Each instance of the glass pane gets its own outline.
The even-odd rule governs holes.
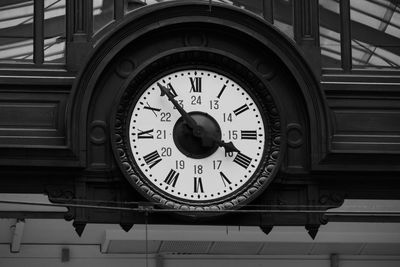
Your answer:
[[[0,37],[0,61],[3,63],[11,63],[16,61],[21,62],[32,62],[33,58],[33,38],[6,38]]]
[[[56,37],[54,38],[49,38],[45,39],[44,46],[44,60],[45,62],[64,63],[65,61],[65,38]]]
[[[292,38],[294,37],[293,30],[293,13],[292,15],[293,0],[273,0],[273,4],[274,8],[273,12],[274,14],[274,25],[279,29],[285,34]],[[263,10],[264,0],[213,0],[212,3],[219,3],[237,6],[238,7],[252,12],[259,16],[263,16]],[[126,0],[126,8],[128,12],[136,9],[146,5],[156,4],[162,2],[173,1],[177,0]],[[185,0],[179,0],[182,1],[187,1]]]
[[[110,22],[114,20],[114,0],[93,0],[93,32],[95,33],[103,27],[110,23]]]
[[[44,33],[45,37],[44,50],[44,62],[52,62],[63,63],[65,58],[65,34],[66,30],[65,21],[65,11],[66,5],[65,0],[45,0],[44,27]]]
[[[262,14],[263,6],[263,0],[212,0],[213,3],[221,3],[230,5],[234,5],[253,12],[260,15]],[[186,0],[125,0],[127,3],[127,10],[130,11],[143,6],[146,5],[156,4],[158,3],[172,1],[188,1]],[[209,1],[207,0],[203,0],[207,2]]]
[[[129,12],[136,9],[146,5],[149,4],[153,4],[159,2],[164,2],[162,1],[154,1],[136,0],[123,0],[126,1],[126,8],[127,12]]]
[[[363,1],[355,0],[350,0],[351,7],[352,39],[352,57],[353,68],[400,68],[400,51],[399,47],[400,39],[400,3],[388,0],[367,0]]]
[[[260,16],[264,15],[263,14],[263,0],[234,0],[230,1],[214,1],[217,2],[221,2],[229,4],[232,4],[239,7],[250,11]]]
[[[273,7],[274,25],[279,29],[285,34],[291,38],[293,39],[294,37],[293,24],[293,1],[291,0],[273,0]]]
[[[32,62],[33,58],[33,0],[17,0],[13,1],[6,1],[4,2],[0,1],[0,61],[9,63],[16,62]]]
[[[339,2],[332,0],[319,0],[320,18],[320,36],[321,58],[321,64],[323,68],[341,68],[341,56],[340,19]]]

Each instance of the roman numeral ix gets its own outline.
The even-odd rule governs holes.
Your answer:
[[[149,130],[145,131],[143,131],[139,129],[138,128],[139,133],[138,131],[138,139],[153,139],[154,137],[152,133],[153,133],[154,129]]]

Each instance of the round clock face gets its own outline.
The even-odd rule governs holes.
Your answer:
[[[188,68],[164,74],[144,88],[135,96],[127,121],[127,129],[131,156],[133,157],[134,167],[147,186],[173,201],[193,204],[212,203],[241,191],[260,170],[260,166],[265,156],[265,148],[268,137],[267,122],[257,98],[246,88],[227,75],[207,69],[192,69]]]

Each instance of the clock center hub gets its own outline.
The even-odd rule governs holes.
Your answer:
[[[208,114],[203,112],[197,111],[187,113],[198,125],[193,129],[188,126],[183,117],[179,118],[174,127],[173,132],[173,138],[176,146],[179,150],[181,152],[188,157],[198,159],[205,158],[213,154],[218,148],[218,144],[211,139],[206,137],[212,135],[216,140],[221,140],[221,131],[220,127],[215,119]]]

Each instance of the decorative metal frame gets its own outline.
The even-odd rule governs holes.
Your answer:
[[[162,206],[178,210],[185,211],[199,210],[210,211],[235,209],[242,206],[250,201],[260,194],[270,183],[276,174],[281,161],[281,129],[280,118],[277,106],[267,86],[248,68],[239,62],[240,59],[233,59],[228,56],[208,51],[195,51],[183,51],[169,55],[165,55],[158,59],[149,63],[136,75],[132,78],[119,101],[116,105],[114,122],[110,124],[114,127],[111,131],[114,154],[117,161],[123,173],[130,183],[151,201],[155,201]],[[173,66],[177,66],[182,67],[186,66],[190,67],[199,66],[205,66],[216,67],[230,70],[228,75],[236,77],[240,77],[242,83],[252,87],[256,91],[257,97],[261,97],[263,101],[259,101],[259,105],[266,117],[267,121],[267,126],[268,138],[263,158],[259,168],[253,176],[244,187],[237,192],[205,204],[201,202],[197,203],[186,201],[180,201],[169,196],[151,185],[136,166],[132,157],[126,129],[129,118],[128,114],[136,93],[142,86],[146,82],[153,77],[162,74]],[[200,216],[209,215],[201,213]]]

